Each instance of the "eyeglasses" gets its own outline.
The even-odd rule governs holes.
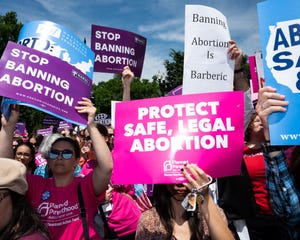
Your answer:
[[[65,150],[60,151],[56,149],[51,149],[49,154],[49,158],[53,160],[53,159],[57,159],[59,157],[57,156],[62,156],[63,159],[68,160],[73,157],[73,151],[68,149],[63,149]]]
[[[1,193],[0,194],[0,204],[2,200],[6,198],[6,197],[10,195],[10,192],[9,191]]]
[[[26,158],[32,157],[31,156],[31,154],[30,153],[18,152],[16,154],[17,157],[22,157],[22,156]]]

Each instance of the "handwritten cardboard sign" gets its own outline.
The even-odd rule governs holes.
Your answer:
[[[184,65],[183,88],[183,94],[206,92],[231,91],[233,88],[233,77],[234,61],[229,59],[227,53],[229,46],[230,34],[226,17],[220,12],[213,8],[201,5],[186,5],[185,12],[185,38]]]

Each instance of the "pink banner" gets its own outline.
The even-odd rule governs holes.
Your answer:
[[[115,146],[114,151],[114,170],[113,179],[116,184],[124,183],[180,183],[186,181],[180,170],[185,163],[196,163],[205,171],[214,177],[221,177],[239,174],[243,151],[243,114],[244,108],[242,92],[220,92],[214,93],[191,94],[122,102],[116,104]]]

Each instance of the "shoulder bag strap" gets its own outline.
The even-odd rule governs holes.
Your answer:
[[[82,220],[84,232],[84,236],[85,240],[89,240],[90,239],[89,237],[88,226],[86,218],[86,210],[84,204],[84,202],[81,189],[80,182],[78,185],[78,198],[80,206],[80,213]]]
[[[110,228],[108,224],[107,219],[104,212],[101,203],[98,208],[100,212],[100,214],[104,224],[105,229],[106,227],[107,232],[107,236],[111,236],[115,237],[117,236],[113,229]]]

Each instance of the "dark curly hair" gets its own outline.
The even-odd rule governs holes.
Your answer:
[[[12,211],[13,209],[12,217],[7,226],[4,227],[0,232],[0,238],[3,240],[16,240],[22,237],[38,232],[42,234],[46,239],[50,239],[49,233],[48,229],[44,223],[40,220],[39,215],[33,207],[27,201],[24,196],[10,190],[10,195],[12,202]]]

